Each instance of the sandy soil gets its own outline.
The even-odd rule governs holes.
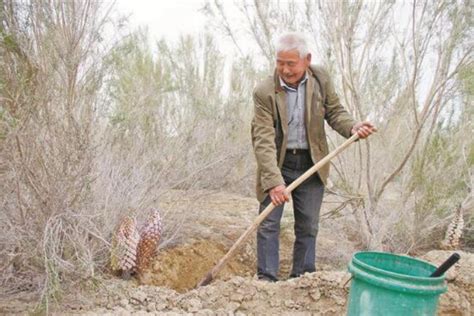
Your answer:
[[[251,238],[242,248],[239,254],[230,262],[213,283],[204,287],[194,288],[198,281],[213,267],[256,216],[257,204],[254,199],[221,193],[205,192],[184,193],[173,191],[162,197],[161,208],[169,220],[170,213],[176,218],[185,215],[186,219],[181,227],[181,238],[174,241],[174,245],[161,250],[149,271],[134,279],[126,281],[111,277],[94,285],[94,294],[81,296],[76,293],[64,297],[62,303],[52,309],[59,314],[118,315],[158,313],[166,315],[179,314],[217,315],[230,314],[291,314],[342,315],[345,311],[350,283],[346,267],[357,246],[338,235],[339,228],[328,222],[322,222],[318,239],[317,272],[294,279],[287,280],[290,265],[293,240],[291,206],[286,210],[282,223],[281,246],[281,281],[276,283],[261,282],[255,279],[255,237]],[[440,297],[439,315],[472,315],[474,311],[474,254],[461,252],[462,260],[448,275],[448,292]],[[33,299],[26,293],[21,293],[0,302],[0,314],[13,314],[31,311]],[[450,255],[447,251],[433,251],[424,255],[423,259],[438,264]]]
[[[194,243],[169,249],[162,252],[156,259],[151,269],[143,274],[138,276],[141,284],[160,286],[168,287],[182,293],[194,288],[201,279],[217,261],[225,255],[228,249],[224,245],[212,240],[202,240]],[[251,276],[253,272],[252,266],[248,264],[249,260],[242,255],[239,255],[228,263],[220,274],[220,279],[228,279],[233,276],[237,275],[246,276]]]

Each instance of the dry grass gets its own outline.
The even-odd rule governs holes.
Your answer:
[[[5,0],[0,3],[0,193],[0,294],[6,294],[26,290],[40,292],[46,307],[52,299],[59,299],[63,289],[100,276],[107,269],[111,235],[119,220],[127,213],[143,220],[149,208],[159,206],[160,198],[170,190],[212,189],[253,195],[255,163],[250,145],[249,126],[252,106],[250,96],[256,81],[264,75],[252,60],[244,59],[232,65],[229,87],[223,88],[227,73],[224,57],[211,36],[196,39],[183,38],[174,47],[163,41],[158,43],[156,56],[148,45],[148,38],[139,32],[123,38],[118,42],[106,40],[106,29],[119,30],[110,17],[110,8],[101,1],[21,1]],[[467,141],[463,131],[472,129],[472,123],[464,121],[444,122],[440,110],[450,111],[452,104],[446,101],[458,93],[455,77],[458,68],[441,69],[433,85],[442,87],[443,96],[431,95],[427,98],[424,122],[416,129],[411,128],[417,122],[410,104],[416,104],[419,86],[395,72],[387,72],[388,77],[359,78],[368,85],[354,87],[343,80],[341,96],[354,113],[367,112],[385,118],[379,122],[384,130],[369,143],[360,142],[333,161],[331,209],[323,217],[346,233],[347,238],[358,240],[361,248],[383,248],[390,251],[407,252],[431,245],[449,221],[450,208],[464,198],[472,183],[465,183],[466,174],[472,174],[472,142]],[[177,243],[187,215],[169,210],[163,212],[164,230],[162,248]],[[388,82],[394,85],[393,89],[359,102],[357,97],[371,95],[362,91],[379,90],[378,82]],[[343,32],[344,28],[328,27],[326,37],[334,36],[349,41],[359,35]],[[343,50],[334,56],[350,56],[353,43],[331,48],[327,40],[328,48]],[[438,58],[451,58],[455,47],[462,52],[462,39],[450,38],[453,51]],[[344,77],[360,76],[363,72],[356,69],[339,69]],[[267,58],[272,58],[271,48],[258,37],[260,47]],[[328,23],[335,22],[329,3],[323,7],[331,12],[323,19],[310,19]],[[380,43],[375,39],[366,52],[378,52]],[[472,244],[472,214],[467,228],[471,235],[464,238]],[[458,180],[444,186],[447,173]],[[400,47],[410,56],[412,44]],[[380,16],[380,20],[362,25],[391,22]],[[455,61],[461,66],[468,61],[461,56]],[[461,148],[467,148],[466,158],[458,154]],[[443,124],[454,124],[453,130],[444,129]],[[424,71],[424,65],[418,65],[415,73]],[[392,6],[379,4],[389,12]],[[260,26],[269,21],[256,20]],[[434,34],[419,32],[430,38]],[[194,204],[188,202],[190,213]]]
[[[39,293],[46,308],[52,300],[60,299],[63,289],[80,285],[82,281],[98,278],[107,269],[111,235],[119,220],[126,214],[137,216],[139,221],[144,219],[149,208],[157,206],[161,195],[170,189],[215,188],[242,182],[241,175],[248,175],[253,166],[240,163],[239,173],[234,172],[236,163],[250,159],[249,144],[237,145],[231,142],[216,143],[216,138],[227,139],[229,133],[218,123],[239,124],[230,118],[224,120],[217,115],[205,121],[198,121],[202,116],[194,117],[195,113],[176,112],[171,109],[182,107],[183,101],[194,96],[182,96],[187,90],[171,95],[165,90],[158,96],[168,109],[146,112],[146,108],[157,108],[158,103],[149,104],[145,95],[154,90],[152,80],[144,80],[139,97],[127,95],[133,107],[129,114],[150,114],[145,131],[131,115],[130,125],[124,121],[116,122],[110,113],[123,110],[104,87],[111,80],[128,80],[125,74],[111,79],[113,63],[106,62],[114,42],[104,42],[105,27],[113,27],[107,5],[94,1],[68,2],[52,0],[48,1],[5,1],[0,4],[1,33],[0,52],[0,93],[0,173],[1,177],[0,248],[0,288],[3,295],[28,290]],[[163,212],[164,230],[162,247],[176,243],[187,215]],[[220,88],[216,85],[210,93],[214,95]],[[172,132],[162,132],[176,123]]]

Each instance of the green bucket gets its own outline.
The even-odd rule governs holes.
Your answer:
[[[428,277],[435,271],[436,267],[424,261],[405,256],[379,252],[359,252],[354,255],[348,268],[353,277],[350,290],[347,313],[348,316],[399,315],[407,316],[412,315],[436,315],[439,295],[447,290],[443,275],[439,277]]]

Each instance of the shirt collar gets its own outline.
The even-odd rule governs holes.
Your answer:
[[[291,87],[285,83],[283,79],[279,76],[280,86],[288,90],[295,91],[298,89],[296,88]],[[298,85],[298,88],[305,83],[308,79],[307,71],[306,73],[305,71],[304,77],[300,82]]]

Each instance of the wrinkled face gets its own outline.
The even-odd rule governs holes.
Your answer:
[[[306,57],[300,58],[299,54],[297,50],[292,50],[288,51],[277,52],[277,57],[276,66],[278,75],[290,86],[296,86],[303,77],[306,71],[310,64],[311,60],[311,54],[307,54]]]

